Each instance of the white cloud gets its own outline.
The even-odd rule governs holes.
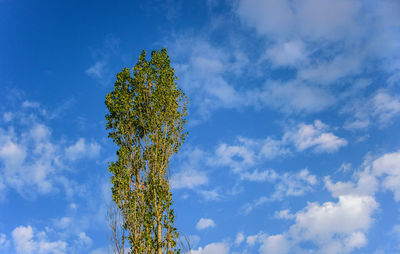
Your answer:
[[[400,224],[397,224],[393,226],[392,231],[392,232],[398,240],[397,239],[398,245],[399,250],[400,248]]]
[[[272,169],[266,169],[268,170],[261,171],[255,170],[252,172],[245,172],[241,174],[241,179],[255,182],[274,181],[280,176]]]
[[[285,173],[280,175],[273,170],[267,170],[267,175],[266,180],[274,183],[274,191],[269,197],[263,196],[250,203],[245,204],[243,208],[243,213],[248,214],[254,209],[268,202],[277,201],[281,200],[284,198],[292,196],[301,196],[313,190],[313,188],[318,182],[316,175],[311,174],[307,169],[303,169],[298,172],[294,173]],[[264,177],[264,175],[257,174],[257,175],[252,174],[251,176],[244,179],[255,181],[259,181],[256,177],[259,175],[260,179]]]
[[[233,172],[239,174],[242,180],[258,181],[258,182],[275,180],[277,173],[270,169],[261,171],[257,169],[250,171],[250,169],[261,162],[272,159],[278,156],[287,155],[292,153],[291,145],[295,147],[297,151],[301,152],[308,149],[312,149],[317,153],[331,153],[336,151],[342,147],[347,145],[347,141],[343,138],[341,138],[328,131],[330,127],[319,120],[315,120],[313,124],[300,123],[288,129],[280,140],[274,139],[270,137],[263,139],[253,139],[241,137],[237,138],[234,144],[230,144],[222,143],[215,148],[214,156],[208,159],[207,164],[214,166],[227,166],[231,168]]]
[[[209,159],[208,164],[215,166],[228,166],[233,169],[234,172],[239,173],[246,171],[247,169],[264,160],[270,160],[282,155],[286,155],[290,153],[290,151],[281,140],[276,140],[270,137],[263,139],[252,139],[238,136],[234,144],[221,143],[214,151],[215,156]],[[261,174],[267,178],[268,172],[252,172],[258,176]],[[243,173],[247,175],[243,178],[253,177],[248,173]]]
[[[6,196],[6,186],[4,182],[3,184],[3,180],[0,176],[0,202],[4,201]]]
[[[207,228],[210,228],[215,227],[215,223],[212,219],[206,218],[201,218],[196,225],[196,229],[199,230],[203,230]]]
[[[399,96],[394,96],[389,94],[388,92],[381,90],[376,93],[372,100],[373,108],[373,112],[372,114],[378,118],[379,122],[383,123],[384,124],[390,121],[392,118],[400,113],[400,100]]]
[[[343,96],[356,85],[354,79],[364,72],[368,74],[376,66],[370,66],[378,59],[386,64],[379,69],[390,73],[393,80],[400,67],[398,60],[400,44],[397,39],[398,35],[399,19],[393,10],[399,7],[390,1],[383,1],[371,7],[369,2],[339,0],[335,1],[323,0],[308,0],[295,2],[287,0],[242,0],[235,3],[233,9],[243,23],[255,29],[265,43],[265,54],[254,60],[241,48],[244,44],[234,36],[222,46],[213,43],[208,33],[195,36],[183,35],[174,39],[168,44],[176,65],[177,73],[184,86],[184,90],[193,98],[195,107],[201,118],[205,118],[214,110],[220,108],[237,109],[250,106],[257,108],[268,106],[287,113],[313,113],[322,111],[348,99]],[[261,89],[244,87],[235,82],[235,77],[245,71],[249,72],[253,71],[261,75],[270,76],[270,66],[263,70],[253,64],[262,62],[266,57],[276,66],[291,66],[296,68],[296,76],[288,81],[266,80],[266,86]],[[393,104],[383,110],[390,115],[397,110],[397,106]],[[336,89],[320,85],[346,86],[346,89]],[[353,126],[365,126],[365,121],[356,121]]]
[[[328,130],[328,126],[324,124],[320,120],[315,120],[313,124],[299,124],[296,129],[291,130],[285,133],[284,140],[292,141],[297,150],[302,151],[313,147],[315,152],[326,152],[328,153],[337,151],[340,147],[348,145],[345,139],[336,136],[330,132],[325,132]]]
[[[235,50],[227,51],[225,47],[214,46],[204,38],[190,37],[181,37],[172,42],[170,47],[175,63],[175,69],[183,85],[184,90],[193,100],[193,106],[203,120],[215,109],[224,108],[237,109],[250,106],[257,108],[268,106],[289,113],[308,112],[318,112],[334,104],[336,99],[328,90],[315,86],[309,86],[297,81],[283,84],[272,81],[267,81],[263,89],[240,87],[226,78],[226,74],[235,77],[241,74],[244,69],[249,71],[252,69],[246,56],[240,51]],[[275,47],[268,50],[266,56],[277,65],[288,65],[302,62],[305,58],[306,53],[302,42],[298,40],[291,40],[284,43],[278,43]]]
[[[22,107],[27,108],[36,108],[40,107],[40,104],[37,102],[28,101],[24,101],[22,104]]]
[[[93,250],[90,252],[88,253],[91,254],[106,254],[109,252],[107,251],[106,250],[102,248],[98,248],[98,249]]]
[[[177,172],[179,173],[174,174],[170,181],[171,187],[173,189],[177,189],[186,188],[193,189],[198,187],[199,186],[204,185],[208,183],[208,178],[205,172],[201,171],[198,171],[191,169],[184,171]]]
[[[352,101],[343,107],[342,112],[345,113],[350,114],[350,116],[345,123],[344,127],[351,130],[364,129],[372,125],[375,125],[382,128],[387,126],[392,120],[394,118],[400,114],[400,97],[394,93],[391,94],[389,90],[383,90],[381,89],[372,94],[370,97],[356,100]]]
[[[334,59],[326,61],[322,61],[315,64],[310,65],[306,67],[300,67],[298,73],[298,78],[306,82],[313,82],[319,85],[324,85],[340,81],[341,78],[347,77],[351,75],[355,75],[360,73],[361,69],[362,60],[361,56],[354,53],[351,55],[347,54],[343,55],[337,55]]]
[[[325,187],[331,192],[333,197],[338,197],[342,195],[374,195],[378,189],[378,182],[376,178],[370,171],[367,167],[365,170],[355,173],[356,182],[351,181],[345,182],[337,181],[339,182],[333,183],[329,177],[325,177]]]
[[[385,154],[374,161],[373,161],[372,165],[373,173],[377,176],[382,178],[381,183],[384,189],[393,191],[395,200],[400,202],[400,152],[391,153]]]
[[[48,254],[46,253],[59,254],[66,253],[67,243],[60,240],[52,242],[47,240],[46,232],[41,232],[35,233],[31,226],[29,225],[25,227],[22,226],[15,228],[12,233],[13,240],[15,249],[17,253],[26,254]]]
[[[258,242],[262,242],[267,236],[263,232],[259,232],[258,234],[248,236],[246,239],[246,244],[251,247],[252,246],[253,246]]]
[[[286,0],[255,0],[245,1],[241,0],[238,5],[237,12],[242,21],[250,26],[255,27],[259,34],[265,35],[276,40],[283,40],[295,36],[311,40],[319,40],[323,39],[334,40],[345,37],[358,28],[355,19],[358,13],[359,5],[356,1],[349,1],[341,0],[332,2],[327,0],[309,0],[297,2],[293,2]]]
[[[346,195],[344,196],[339,196],[337,203],[330,202],[326,202],[322,204],[313,203],[309,203],[305,209],[296,214],[296,224],[291,228],[291,232],[298,237],[315,241],[324,241],[336,235],[334,234],[349,234],[360,231],[365,231],[370,225],[372,221],[371,214],[377,208],[377,204],[372,196],[360,196]]]
[[[251,26],[255,27],[259,34],[267,34],[272,36],[270,37],[287,37],[293,28],[295,19],[294,14],[291,9],[289,1],[275,0],[248,0],[246,1],[239,1],[237,12],[244,22]]]
[[[71,225],[73,221],[71,217],[63,217],[54,221],[54,226],[61,229],[65,229],[71,226]]]
[[[275,212],[274,218],[275,217],[279,219],[291,219],[295,218],[295,215],[291,214],[289,210],[290,209],[286,209],[282,210]]]
[[[243,94],[228,81],[225,74],[238,75],[247,63],[246,56],[238,50],[229,51],[222,47],[215,46],[205,39],[201,37],[182,36],[172,41],[169,46],[171,56],[174,59],[176,72],[180,79],[184,90],[192,99],[193,107],[202,119],[206,118],[212,111],[218,108],[238,108],[249,103],[243,96]]]
[[[399,7],[396,1],[382,1],[373,4],[369,1],[347,0],[331,1],[327,0],[283,1],[269,0],[240,0],[234,9],[241,21],[256,30],[266,42],[266,56],[275,66],[289,65],[296,68],[297,76],[285,84],[267,82],[268,86],[262,92],[248,90],[249,98],[258,98],[258,102],[285,112],[292,113],[304,112],[309,113],[318,112],[343,101],[346,105],[361,94],[354,94],[351,98],[344,96],[357,85],[354,79],[361,75],[366,76],[380,70],[389,75],[387,82],[394,85],[398,79],[400,49],[399,36],[400,18],[396,11]],[[381,124],[387,124],[400,110],[398,97],[379,92],[371,99],[362,99],[358,110],[345,110],[353,114],[355,119],[347,121],[346,128],[353,129],[365,128],[376,120]],[[340,91],[320,86],[332,84],[347,88]],[[375,64],[377,60],[381,63],[377,69]],[[265,100],[259,98],[263,93]],[[266,57],[262,55],[261,60]],[[266,74],[271,70],[267,69]]]
[[[4,163],[8,166],[15,166],[20,164],[25,160],[26,156],[26,150],[23,146],[16,143],[12,141],[10,137],[7,137],[3,132],[1,137],[2,143],[1,141],[2,145],[0,148],[0,156]]]
[[[263,243],[260,248],[259,251],[260,254],[267,254],[271,253],[278,254],[285,254],[290,253],[290,244],[288,240],[283,235],[279,234],[267,237],[263,242]]]
[[[243,233],[239,232],[240,233],[237,233],[234,244],[236,245],[234,246],[238,246],[244,241],[245,237]]]
[[[80,138],[76,143],[70,146],[65,149],[65,153],[66,157],[70,160],[76,160],[82,158],[95,158],[99,155],[101,147],[100,146],[97,142],[93,142],[89,143],[86,142],[85,138]]]
[[[200,247],[196,250],[192,250],[191,249],[190,254],[228,254],[230,249],[228,244],[226,243],[220,242],[222,243],[212,243],[205,246],[204,248]]]
[[[286,249],[280,250],[273,249],[283,245],[274,244],[275,242],[285,242],[285,246],[290,246],[290,252],[302,253],[307,252],[330,254],[341,253],[350,253],[356,249],[366,246],[368,242],[366,235],[369,229],[374,221],[373,216],[379,206],[374,197],[379,190],[379,185],[384,190],[388,190],[393,191],[396,202],[400,200],[400,176],[400,152],[394,152],[385,154],[373,160],[369,157],[363,164],[363,169],[355,172],[353,176],[353,180],[345,182],[332,182],[330,177],[325,177],[325,186],[338,200],[334,202],[326,202],[321,204],[314,202],[308,203],[305,208],[293,214],[287,209],[279,211],[275,213],[275,218],[294,220],[294,224],[285,232],[274,236],[264,237],[260,252],[264,251],[267,253],[285,253]],[[307,251],[302,244],[310,241],[315,247],[307,247]]]
[[[197,191],[204,199],[208,201],[211,200],[219,200],[222,196],[222,195],[218,189],[212,189],[208,190],[199,190]]]
[[[332,40],[343,39],[347,36],[352,36],[351,33],[359,29],[356,19],[360,8],[359,2],[355,1],[337,0],[338,1],[320,0],[306,0],[304,1],[296,2],[293,7],[296,11],[297,17],[296,24],[302,37],[315,40],[324,39]]]
[[[397,152],[387,153],[373,160],[367,159],[363,165],[363,169],[355,172],[353,176],[354,180],[344,182],[340,181],[333,183],[330,177],[325,177],[325,187],[331,192],[333,197],[338,197],[342,195],[367,195],[374,196],[380,189],[392,191],[394,195],[394,199],[398,202],[400,198],[400,151],[395,151]]]
[[[255,200],[251,203],[248,203],[244,205],[242,209],[244,214],[248,214],[257,207],[258,207],[266,203],[271,200],[271,199],[264,196],[261,197]]]
[[[301,62],[305,60],[307,56],[305,49],[305,45],[300,41],[290,41],[280,44],[278,44],[268,49],[266,53],[267,58],[274,64],[278,66],[292,65],[296,65]]]
[[[177,172],[173,174],[170,180],[171,188],[174,189],[191,189],[196,191],[201,192],[200,187],[208,184],[209,181],[207,172],[201,169],[206,168],[205,164],[206,159],[209,155],[204,151],[198,148],[189,147],[178,154],[177,160],[180,160],[179,166]],[[211,195],[204,194],[205,198],[213,198],[211,193],[207,193]],[[214,198],[216,198],[215,194]]]
[[[278,184],[275,185],[275,191],[272,195],[271,198],[274,200],[289,196],[299,196],[303,195],[307,192],[312,190],[312,186],[318,184],[317,177],[309,172],[308,169],[304,169],[294,174],[286,173],[280,176]]]
[[[338,203],[327,202],[320,205],[316,203],[309,203],[305,209],[296,214],[296,223],[290,228],[289,235],[296,241],[313,241],[319,248],[319,253],[350,253],[355,248],[363,247],[366,243],[365,233],[369,228],[372,222],[372,214],[378,206],[374,198],[370,196],[359,196],[347,195],[339,197]]]
[[[7,112],[3,113],[3,121],[7,123],[11,121],[14,117],[14,114],[11,112]]]
[[[190,236],[185,237],[187,236],[181,237],[185,239],[181,240],[185,243],[186,243],[190,244],[191,248],[196,247],[200,241],[200,237],[197,235],[188,235]]]
[[[5,234],[1,234],[0,232],[0,250],[8,248],[9,242],[9,241],[6,236]]]
[[[33,198],[38,194],[46,194],[59,190],[59,186],[64,186],[67,196],[71,196],[75,191],[74,183],[63,175],[64,170],[68,167],[68,162],[67,158],[78,157],[77,151],[89,158],[99,152],[99,147],[96,143],[86,144],[83,138],[70,148],[64,148],[65,143],[54,141],[52,136],[52,132],[50,128],[39,120],[43,115],[39,115],[30,111],[33,109],[24,108],[20,111],[15,111],[18,116],[15,121],[6,123],[9,125],[0,129],[0,188],[4,190],[8,188],[13,188],[21,195],[26,198]],[[79,149],[82,144],[91,151]],[[65,149],[69,152],[64,153]]]
[[[103,41],[101,47],[97,48],[90,48],[94,62],[90,67],[85,70],[85,72],[88,76],[93,78],[103,85],[112,84],[115,77],[115,73],[120,71],[119,66],[117,70],[111,63],[115,60],[121,62],[127,59],[121,59],[123,57],[119,50],[120,39],[112,35],[108,35]]]
[[[347,195],[339,196],[338,202],[326,202],[322,204],[314,203],[308,203],[305,208],[294,214],[290,214],[288,210],[283,210],[275,215],[281,218],[294,219],[294,224],[285,232],[270,236],[256,237],[248,241],[250,246],[257,241],[261,241],[260,253],[311,253],[324,254],[351,253],[354,249],[364,247],[367,243],[366,233],[370,227],[373,221],[372,217],[378,206],[373,196]],[[303,243],[313,243],[308,247],[304,247]]]
[[[300,112],[310,113],[319,112],[331,106],[336,103],[336,99],[331,92],[320,87],[306,85],[301,82],[295,81],[291,81],[286,83],[282,83],[274,81],[268,81],[262,90],[248,91],[250,98],[260,104],[272,107],[286,113],[302,113]]]
[[[279,156],[289,154],[290,152],[288,148],[284,147],[285,144],[280,140],[275,140],[269,137],[268,137],[263,141],[262,142],[262,147],[260,151],[260,156],[267,159],[273,159]]]
[[[31,128],[27,130],[26,134],[18,136],[16,132],[10,129],[8,131],[0,130],[0,140],[2,140],[0,147],[0,159],[4,164],[4,168],[2,176],[5,184],[14,188],[21,194],[28,194],[25,187],[32,188],[36,187],[37,191],[42,194],[49,193],[53,188],[53,184],[55,169],[60,167],[60,155],[57,151],[57,145],[51,142],[50,137],[50,132],[48,128],[42,124],[37,123],[33,123]]]
[[[87,236],[85,232],[81,232],[78,234],[78,238],[75,245],[80,247],[80,249],[85,249],[89,248],[92,244],[92,239],[88,236]]]
[[[103,61],[97,61],[94,65],[88,68],[85,72],[90,76],[98,79],[102,79],[104,75],[106,66],[106,63]]]
[[[230,166],[235,169],[233,170],[237,172],[242,171],[244,166],[246,167],[249,166],[254,165],[255,161],[255,155],[251,148],[246,145],[244,140],[239,138],[239,142],[245,145],[234,145],[220,144],[215,151],[217,160],[214,163],[218,165],[225,166]]]

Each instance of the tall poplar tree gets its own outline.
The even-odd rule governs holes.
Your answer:
[[[110,163],[108,168],[112,175],[111,179],[113,200],[120,211],[123,219],[123,227],[125,232],[122,241],[128,240],[131,253],[179,253],[180,251],[177,245],[178,233],[174,225],[174,212],[171,206],[173,202],[169,182],[169,161],[172,155],[177,153],[187,134],[184,129],[187,111],[187,98],[177,85],[174,70],[170,65],[169,57],[165,48],[160,51],[152,51],[150,62],[146,58],[146,51],[142,52],[137,63],[133,69],[133,78],[130,68],[124,68],[117,76],[113,91],[107,94],[105,102],[109,112],[106,116],[107,123],[106,127],[109,131],[109,136],[119,148],[117,152],[118,160]]]

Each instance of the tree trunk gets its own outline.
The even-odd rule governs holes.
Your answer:
[[[158,249],[158,254],[162,254],[162,225],[161,216],[158,220],[157,227],[157,233]]]

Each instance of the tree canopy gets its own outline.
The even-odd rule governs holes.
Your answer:
[[[117,152],[118,160],[110,163],[108,168],[112,175],[111,179],[113,200],[123,216],[123,227],[126,232],[122,237],[122,241],[128,240],[132,253],[180,253],[177,244],[178,232],[174,225],[175,216],[172,207],[172,196],[168,179],[170,174],[169,162],[172,155],[178,152],[186,137],[187,133],[184,128],[186,122],[187,106],[187,98],[177,85],[177,78],[172,67],[166,49],[158,51],[152,51],[150,60],[146,60],[146,51],[142,52],[137,63],[132,70],[125,68],[118,74],[113,90],[106,96],[105,103],[109,111],[106,117],[107,123],[106,127],[109,131],[109,136],[119,148]]]

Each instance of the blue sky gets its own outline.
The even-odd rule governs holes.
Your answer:
[[[0,253],[85,253],[98,254],[107,253],[106,214],[110,200],[108,162],[116,159],[116,148],[105,132],[105,95],[112,89],[115,76],[123,67],[134,67],[141,50],[167,49],[178,78],[178,83],[190,99],[187,141],[171,163],[171,179],[177,228],[190,239],[193,254],[262,253],[282,254],[293,253],[400,253],[400,74],[400,3],[396,0],[310,0],[160,1],[26,1],[0,0],[0,81],[2,93],[0,104]]]

